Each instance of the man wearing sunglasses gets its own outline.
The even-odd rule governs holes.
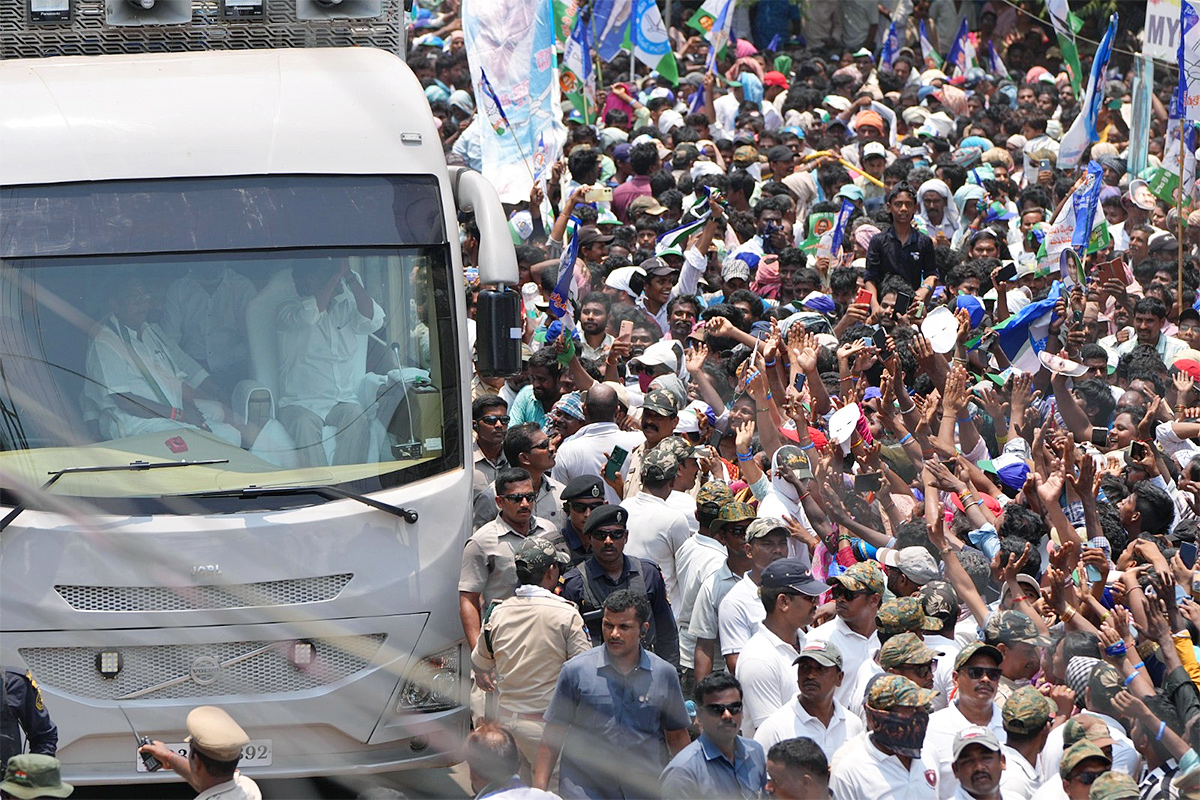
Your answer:
[[[880,646],[876,628],[876,616],[881,604],[885,581],[884,577],[876,562],[867,561],[854,564],[838,575],[828,578],[826,582],[831,586],[837,614],[834,619],[810,631],[808,641],[828,641],[836,644],[847,664],[858,665],[873,660]],[[844,681],[835,693],[837,700],[845,706],[850,707],[854,686]]]
[[[576,566],[586,560],[591,553],[590,545],[584,537],[582,532],[591,513],[605,503],[604,484],[599,477],[592,475],[582,475],[573,479],[563,488],[561,496],[562,500],[563,522],[561,531],[570,551],[571,567]]]
[[[496,517],[497,512],[493,490],[494,481],[498,472],[509,466],[503,451],[503,441],[509,425],[508,406],[504,400],[496,396],[486,396],[473,401],[472,413],[475,442],[473,457],[474,480],[474,507],[473,530],[476,530]]]
[[[557,528],[561,525],[560,498],[564,485],[550,477],[550,472],[555,463],[555,448],[550,438],[537,423],[523,423],[509,428],[504,438],[503,449],[508,464],[526,469],[531,475],[533,490],[537,496],[534,513]]]
[[[694,660],[694,677],[697,682],[712,672],[725,668],[719,634],[719,608],[724,599],[741,581],[746,573],[753,569],[753,560],[746,544],[748,526],[755,517],[755,510],[746,503],[731,500],[723,501],[711,526],[715,537],[726,550],[726,559],[708,579],[700,585],[688,625],[689,635],[695,639]]]
[[[738,734],[743,715],[743,699],[741,686],[736,678],[726,673],[715,673],[697,684],[694,694],[701,733],[698,739],[682,750],[667,766],[662,775],[662,797],[667,798],[718,798],[759,797],[766,781],[765,752],[760,744]]]
[[[955,678],[956,695],[947,707],[931,715],[921,756],[928,769],[937,771],[939,798],[945,799],[953,796],[959,785],[953,770],[952,745],[957,732],[970,725],[988,728],[998,738],[1004,735],[1002,710],[994,701],[1002,673],[1000,667],[1004,657],[995,646],[976,641],[961,650],[955,660]]]
[[[1071,800],[1088,800],[1091,788],[1097,779],[1112,768],[1112,763],[1108,756],[1094,744],[1087,740],[1081,740],[1067,749],[1059,766],[1059,772],[1065,797]],[[1054,797],[1048,793],[1046,797]]]
[[[652,561],[624,555],[628,534],[629,511],[620,506],[604,504],[591,511],[583,530],[584,541],[590,546],[592,555],[564,576],[560,592],[562,596],[579,606],[593,644],[599,646],[602,641],[602,622],[604,601],[610,594],[627,589],[646,599],[650,608],[649,627],[644,639],[645,647],[678,668],[679,644],[677,627],[668,599],[661,571]]]
[[[686,695],[694,688],[695,647],[697,638],[688,631],[696,603],[703,586],[726,562],[728,552],[718,533],[713,529],[723,504],[732,502],[733,496],[727,484],[719,481],[710,481],[702,486],[696,496],[696,518],[699,530],[682,543],[676,554],[676,568],[681,597],[680,605],[674,609],[680,636],[681,681]]]
[[[988,619],[984,628],[984,641],[996,647],[1003,655],[1002,669],[1003,673],[995,700],[1001,707],[1016,689],[1028,684],[1041,668],[1041,648],[1049,646],[1051,642],[1050,638],[1040,634],[1032,619],[1024,613],[1014,610],[1002,610],[993,613]]]

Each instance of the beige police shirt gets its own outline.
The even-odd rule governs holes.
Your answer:
[[[518,585],[515,568],[514,551],[527,536],[513,530],[500,516],[481,527],[469,538],[465,546],[460,574],[459,592],[477,592],[482,594],[482,606],[485,611],[491,602],[506,599],[512,596]],[[560,551],[569,555],[569,550],[560,530],[544,519],[534,516],[530,534],[553,542]]]
[[[520,714],[540,714],[549,706],[562,666],[566,661],[592,647],[579,611],[574,604],[538,586],[521,585],[514,596],[502,602],[493,609],[472,653],[472,663],[480,672],[496,668],[498,679],[498,702],[503,709]]]

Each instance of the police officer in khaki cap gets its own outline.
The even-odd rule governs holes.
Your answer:
[[[226,711],[214,706],[202,706],[191,710],[186,719],[188,735],[184,741],[191,745],[187,758],[173,751],[159,740],[140,747],[140,752],[150,754],[181,776],[198,792],[196,800],[261,800],[261,793],[256,783],[236,770],[244,748],[250,741],[249,736]]]

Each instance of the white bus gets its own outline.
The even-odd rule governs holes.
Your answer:
[[[254,739],[241,763],[253,778],[364,773],[450,764],[469,723],[465,695],[469,664],[457,611],[457,576],[470,520],[470,355],[456,214],[474,210],[481,234],[481,277],[486,283],[515,284],[516,259],[498,197],[478,173],[448,169],[422,86],[398,55],[371,46],[265,49],[284,25],[261,35],[250,50],[146,53],[182,30],[155,23],[123,33],[96,14],[96,0],[37,0],[26,9],[66,7],[60,30],[39,28],[21,42],[57,40],[58,51],[135,41],[134,54],[15,59],[10,36],[0,64],[0,664],[32,671],[56,725],[66,779],[83,784],[172,780],[171,773],[143,771],[132,731],[181,746],[186,711],[204,703],[226,707]],[[517,343],[491,341],[489,330],[512,331],[498,320],[480,328],[479,348],[509,359]],[[157,49],[200,50],[218,40],[208,17],[200,45]],[[404,17],[393,0],[383,3],[394,33]]]

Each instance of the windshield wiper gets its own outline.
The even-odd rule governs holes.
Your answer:
[[[288,486],[266,487],[252,485],[241,489],[229,490],[217,490],[186,494],[179,497],[200,498],[211,498],[228,497],[242,499],[256,499],[261,497],[311,495],[330,500],[343,499],[351,499],[373,508],[401,518],[410,523],[417,523],[419,514],[413,510],[400,507],[377,500],[367,496],[331,486]]]
[[[171,468],[221,464],[228,463],[229,459],[209,459],[207,460],[159,462],[136,461],[123,465],[112,465],[69,467],[47,472],[51,477],[40,487],[39,491],[45,491],[55,484],[59,479],[66,475],[92,473],[117,472],[132,472]],[[8,525],[28,507],[28,502],[22,499],[0,522],[0,531],[4,530]]]

